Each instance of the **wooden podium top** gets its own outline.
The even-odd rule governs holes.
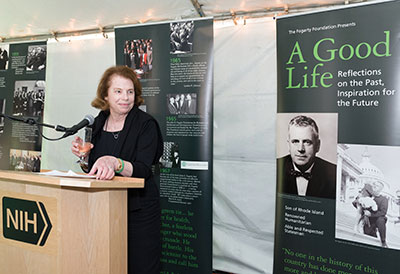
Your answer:
[[[112,179],[114,180],[101,180],[81,178],[71,177],[59,177],[44,175],[38,173],[17,171],[12,171],[0,170],[0,180],[4,179],[9,180],[18,181],[26,183],[38,184],[52,186],[70,187],[85,188],[105,188],[109,189],[118,188],[118,189],[125,188],[144,188],[144,179],[142,178],[123,177],[117,176]]]

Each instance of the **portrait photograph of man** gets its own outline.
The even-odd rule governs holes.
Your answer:
[[[336,199],[336,159],[337,137],[337,114],[333,113],[314,113],[310,114],[290,113],[279,113],[277,121],[277,189],[279,193],[332,199]]]

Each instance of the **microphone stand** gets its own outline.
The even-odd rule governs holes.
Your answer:
[[[55,129],[56,131],[63,132],[67,132],[68,130],[69,129],[60,125],[56,125],[56,126],[49,124],[42,123],[38,123],[35,119],[31,118],[21,117],[22,118],[18,117],[11,116],[4,114],[0,114],[0,117],[3,117],[8,119],[14,121],[25,123],[31,125],[36,125],[37,127],[41,126],[42,127],[46,127]],[[52,139],[45,136],[38,130],[40,136],[47,140],[52,141],[56,141],[62,139],[66,137],[65,135],[59,138]]]

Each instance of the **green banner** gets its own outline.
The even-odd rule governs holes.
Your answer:
[[[26,120],[30,119],[39,123],[43,122],[43,115],[45,91],[46,54],[47,50],[46,42],[36,42],[32,43],[6,44],[0,44],[0,113],[21,120]],[[0,169],[7,169],[25,171],[40,171],[41,151],[41,139],[39,129],[35,126],[25,123],[13,121],[2,117],[0,120]]]
[[[282,17],[277,20],[277,61],[278,79],[277,134],[277,182],[274,273],[397,273],[400,264],[396,258],[400,249],[400,171],[397,166],[397,156],[400,151],[399,94],[400,26],[397,19],[400,8],[400,2],[386,2],[295,16]]]
[[[162,272],[166,274],[212,273],[212,179],[213,133],[212,129],[213,115],[213,19],[191,20],[119,28],[115,30],[116,40],[116,64],[129,66],[134,69],[141,81],[145,103],[140,107],[158,120],[162,131],[164,142],[164,153],[155,171],[160,191],[162,211]]]

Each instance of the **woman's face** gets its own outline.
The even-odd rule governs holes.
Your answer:
[[[133,108],[135,100],[135,96],[134,85],[132,81],[119,75],[113,75],[110,79],[110,84],[107,97],[104,98],[108,103],[110,107],[110,113],[112,114],[123,115],[127,114]]]

